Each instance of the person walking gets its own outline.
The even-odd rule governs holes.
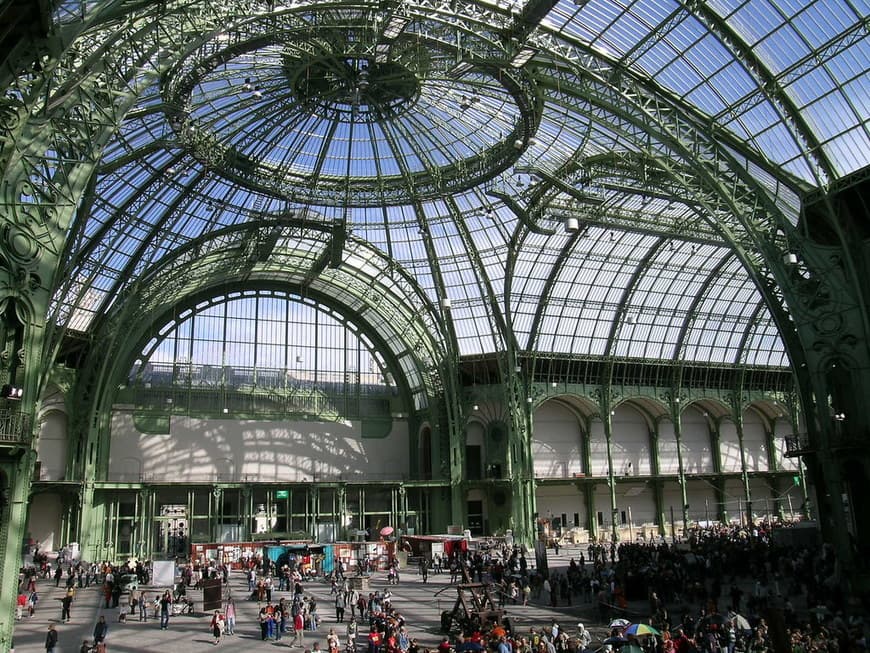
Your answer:
[[[148,602],[148,597],[146,591],[142,590],[139,594],[138,598],[139,620],[141,622],[147,622]]]
[[[108,632],[108,625],[104,616],[100,616],[99,619],[94,628],[93,635],[93,642],[95,647],[106,640]]]
[[[162,631],[168,629],[170,612],[172,602],[172,598],[169,590],[166,590],[160,600],[160,627]]]
[[[61,600],[62,611],[61,618],[61,622],[69,622],[71,617],[70,615],[70,611],[73,598],[71,593],[67,592]]]
[[[45,645],[45,649],[46,653],[54,653],[56,647],[58,643],[58,633],[55,628],[54,624],[49,624],[48,631],[46,636]]]
[[[234,598],[228,598],[225,612],[226,626],[226,635],[234,635],[236,612],[234,602]]]
[[[225,621],[223,616],[219,610],[215,610],[211,622],[211,628],[214,639],[214,644],[216,645],[220,643],[225,629]]]

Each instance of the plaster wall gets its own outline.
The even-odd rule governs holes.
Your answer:
[[[690,408],[683,412],[681,416],[681,429],[683,453],[684,472],[694,474],[713,473],[713,461],[708,417],[700,411]]]
[[[37,456],[40,463],[39,476],[38,480],[53,481],[65,480],[68,445],[68,422],[66,414],[58,410],[52,410],[41,417],[39,436],[37,447]]]
[[[535,411],[533,419],[533,429],[532,450],[535,478],[569,478],[585,472],[582,462],[582,443],[583,437],[578,420],[568,409],[556,403],[551,402],[541,406]]]
[[[760,416],[754,412],[749,412],[744,415],[743,440],[747,471],[765,471],[769,470],[768,446],[765,428]]]
[[[581,492],[574,484],[557,486],[541,486],[536,489],[536,503],[540,517],[550,519],[557,518],[561,519],[562,515],[567,516],[563,527],[571,528],[575,526],[583,527],[587,524],[585,503]],[[574,516],[576,512],[579,521],[575,524]]]
[[[652,488],[645,483],[620,484],[617,487],[617,507],[620,512],[620,521],[625,511],[626,524],[631,523],[632,525],[649,524],[655,523],[656,519],[655,500]]]
[[[659,425],[658,434],[659,474],[671,474],[675,475],[679,473],[679,461],[677,449],[677,443],[673,421],[663,420]]]
[[[640,414],[630,408],[621,407],[616,409],[615,413],[612,417],[612,452],[614,473],[620,476],[649,475],[651,471],[650,440],[649,426]]]
[[[737,427],[732,421],[723,421],[719,427],[719,446],[721,465],[721,471],[725,473],[742,471],[741,451],[737,433]]]
[[[58,495],[50,493],[41,493],[33,496],[30,504],[26,531],[42,551],[55,551],[67,543],[61,541],[61,500]]]
[[[406,422],[394,421],[391,432],[382,438],[362,438],[360,422],[273,421],[205,419],[172,416],[168,434],[145,434],[136,429],[131,412],[116,411],[112,416],[110,457],[107,480],[135,482],[141,479],[182,483],[246,479],[253,482],[293,481],[362,478],[369,480],[401,479],[409,474],[408,426]]]
[[[778,419],[774,424],[774,457],[777,470],[799,470],[799,458],[789,458],[785,456],[786,450],[786,446],[785,437],[793,434],[795,430],[789,423]]]

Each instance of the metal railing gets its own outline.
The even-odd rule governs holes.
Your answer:
[[[29,426],[29,416],[21,413],[17,408],[0,408],[0,445],[17,444],[27,444],[30,440],[31,432]]]
[[[787,457],[792,457],[799,456],[812,451],[812,447],[808,433],[804,432],[802,433],[797,433],[785,437],[786,450],[784,455]]]

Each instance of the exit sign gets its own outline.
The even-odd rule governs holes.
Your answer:
[[[287,490],[277,490],[276,493],[276,499],[285,499],[289,498],[289,491]]]

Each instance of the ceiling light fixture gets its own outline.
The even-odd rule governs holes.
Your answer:
[[[10,384],[4,384],[0,389],[0,398],[3,398],[11,400],[20,400],[23,395],[23,389],[19,387],[13,386]]]

